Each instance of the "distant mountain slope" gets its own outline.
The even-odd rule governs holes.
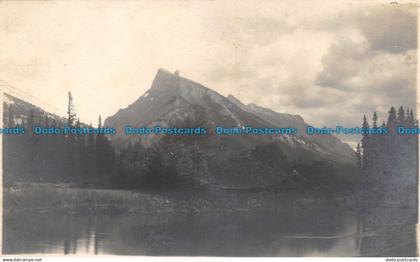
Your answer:
[[[349,158],[350,161],[353,161],[354,152],[349,145],[340,141],[339,139],[332,135],[308,135],[305,130],[308,125],[299,115],[294,115],[276,112],[270,109],[264,108],[252,103],[248,105],[244,105],[237,99],[229,94],[228,98],[246,111],[254,114],[260,117],[274,126],[290,126],[298,128],[299,131],[297,136],[299,140],[304,142],[304,144],[309,145],[315,150],[332,158],[343,159]]]
[[[179,162],[177,166],[181,173],[186,173],[185,169],[179,168],[180,165],[185,166],[185,162],[191,161],[192,167],[187,168],[190,176],[195,176],[200,182],[218,185],[224,187],[233,187],[238,188],[260,186],[267,186],[282,182],[296,172],[295,166],[309,166],[320,161],[327,161],[335,165],[333,169],[337,171],[344,165],[354,166],[355,162],[354,153],[349,146],[333,136],[309,136],[303,133],[307,125],[300,116],[279,113],[254,105],[244,105],[238,100],[231,96],[227,98],[200,84],[161,69],[157,73],[150,89],[132,104],[106,119],[105,126],[117,128],[117,134],[112,137],[114,145],[118,147],[124,146],[128,141],[135,141],[140,139],[142,144],[147,147],[166,147],[172,154],[172,158]],[[256,127],[298,127],[302,132],[297,135],[279,135],[275,136],[261,135],[247,135],[223,136],[209,135],[205,137],[173,138],[158,136],[132,136],[124,134],[124,128],[127,124],[135,127],[160,125],[165,127],[200,126],[206,127],[209,131],[213,131],[216,126],[235,127],[248,125]],[[201,155],[202,166],[191,158]],[[185,159],[185,155],[190,155],[190,159]],[[203,174],[198,177],[194,172]],[[204,166],[206,171],[202,171]]]
[[[24,123],[26,123],[32,111],[33,112],[34,120],[42,125],[46,117],[48,117],[50,121],[55,121],[57,125],[63,125],[66,123],[66,119],[55,114],[46,111],[38,106],[32,104],[26,101],[24,101],[12,95],[4,93],[3,107],[3,120],[4,126],[10,125],[11,127],[15,125],[21,125]],[[9,117],[10,113],[9,112],[11,109],[14,121],[10,121]],[[14,123],[7,123],[12,122]]]

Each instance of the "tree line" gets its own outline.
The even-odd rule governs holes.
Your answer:
[[[365,184],[375,184],[386,183],[391,179],[397,179],[401,180],[406,176],[416,177],[411,174],[416,173],[418,150],[418,135],[402,135],[397,133],[397,128],[401,126],[407,128],[416,128],[418,124],[412,109],[400,106],[397,111],[395,107],[391,107],[388,113],[387,120],[378,125],[378,116],[376,112],[373,113],[372,122],[368,122],[366,115],[363,118],[363,122],[362,127],[366,128],[388,128],[388,134],[374,134],[364,133],[361,140],[357,145],[356,154],[358,165],[363,174]]]
[[[226,172],[231,173],[250,174],[264,174],[270,178],[291,173],[294,169],[304,178],[292,177],[288,178],[292,184],[306,184],[310,187],[316,184],[325,185],[333,180],[336,169],[326,162],[311,162],[305,161],[288,164],[281,148],[275,144],[261,145],[252,150],[235,155],[225,153],[223,141],[216,140],[167,136],[162,138],[157,146],[145,148],[140,140],[129,140],[123,145],[113,146],[107,136],[101,133],[82,135],[34,135],[31,131],[34,126],[58,128],[69,127],[88,127],[77,116],[72,94],[68,93],[67,117],[63,118],[50,114],[23,101],[16,99],[14,103],[4,104],[4,126],[9,127],[22,126],[28,131],[23,135],[8,135],[3,137],[4,184],[12,184],[18,182],[37,182],[68,183],[80,186],[97,187],[142,188],[168,186],[172,187],[180,182],[207,184],[210,180],[210,174],[218,174],[221,178]],[[417,136],[402,136],[395,133],[396,126],[413,127],[417,126],[413,111],[402,107],[396,110],[393,106],[389,112],[387,121],[379,126],[377,112],[373,114],[372,123],[368,123],[365,115],[363,121],[363,127],[388,127],[389,135],[364,134],[357,147],[356,154],[359,170],[366,183],[382,183],[385,177],[393,177],[402,170],[417,166]],[[184,126],[205,125],[205,123],[193,123],[187,121]],[[102,119],[99,115],[97,127],[102,128]],[[341,174],[351,167],[346,167]]]
[[[8,127],[23,127],[27,131],[21,135],[9,135],[3,136],[5,183],[24,182],[55,182],[72,183],[84,185],[104,185],[111,178],[114,172],[115,151],[109,141],[104,134],[72,135],[74,134],[58,135],[51,134],[35,135],[32,131],[35,126],[40,126],[44,128],[83,127],[87,126],[82,124],[76,114],[72,95],[69,91],[68,101],[67,119],[63,119],[45,112],[15,98],[15,102],[5,106],[4,125]],[[98,129],[102,127],[101,115],[99,116],[97,125]]]
[[[27,131],[21,135],[5,135],[3,139],[4,183],[9,186],[15,183],[47,182],[72,184],[77,186],[119,188],[134,188],[162,186],[174,186],[178,179],[178,173],[168,155],[163,141],[159,147],[145,148],[140,141],[134,142],[130,141],[117,149],[111,143],[107,136],[103,133],[82,135],[68,134],[63,135],[49,134],[35,135],[32,131],[35,126],[39,126],[43,128],[62,128],[66,126],[71,128],[88,127],[92,128],[92,124],[88,125],[82,123],[77,116],[72,94],[68,92],[67,117],[63,118],[50,114],[32,105],[13,97],[10,104],[4,103],[4,127],[23,127]],[[101,116],[99,116],[97,126],[98,130],[103,127]]]

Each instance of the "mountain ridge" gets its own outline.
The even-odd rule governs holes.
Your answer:
[[[189,79],[173,74],[168,71],[163,69],[159,69],[154,79],[150,88],[134,102],[125,108],[119,110],[115,115],[108,117],[105,121],[105,125],[112,127],[119,128],[118,133],[123,134],[121,127],[127,124],[134,126],[160,125],[167,126],[186,119],[195,120],[197,108],[203,109],[206,113],[206,118],[210,119],[210,125],[239,126],[249,125],[259,127],[298,127],[299,131],[299,136],[308,141],[313,142],[317,145],[322,145],[326,143],[340,151],[339,155],[348,155],[353,153],[351,147],[334,136],[316,135],[307,135],[304,130],[308,124],[304,120],[301,116],[277,112],[267,108],[261,107],[253,103],[246,105],[232,95],[225,97],[215,91]],[[120,136],[116,138],[121,141],[134,138]],[[324,151],[329,151],[328,146],[324,146]],[[142,140],[148,145],[153,143]],[[324,152],[329,153],[337,154],[337,152]],[[334,141],[328,144],[328,140]]]
[[[351,147],[332,135],[308,135],[303,131],[307,125],[301,116],[279,113],[253,104],[245,105],[233,96],[225,97],[215,91],[189,79],[188,79],[161,69],[157,73],[150,88],[134,102],[105,120],[105,126],[116,128],[117,134],[110,137],[115,148],[123,148],[129,143],[134,144],[139,143],[146,148],[155,148],[166,163],[171,162],[180,177],[189,177],[202,183],[227,188],[243,188],[273,186],[300,172],[306,173],[318,168],[330,173],[335,172],[340,176],[345,177],[349,168],[355,167],[355,154]],[[152,127],[158,125],[162,127],[204,127],[211,132],[205,136],[190,136],[186,137],[158,135],[126,135],[123,128],[128,125],[135,127]],[[301,131],[296,135],[239,135],[225,136],[212,133],[216,126],[231,127],[250,126],[258,128],[297,127]]]

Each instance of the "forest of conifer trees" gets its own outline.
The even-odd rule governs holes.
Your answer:
[[[168,163],[164,163],[161,153],[158,149],[143,147],[140,142],[129,142],[117,152],[114,147],[104,133],[81,135],[62,135],[51,134],[36,135],[31,131],[37,126],[44,128],[83,127],[92,127],[92,123],[88,126],[80,122],[77,116],[71,93],[68,93],[68,103],[67,118],[62,118],[48,113],[36,107],[26,108],[27,103],[14,98],[15,103],[5,104],[4,117],[4,127],[23,127],[27,131],[21,135],[4,136],[3,148],[4,152],[4,180],[6,185],[35,182],[46,183],[62,183],[95,188],[101,187],[114,188],[136,188],[148,186],[175,184],[174,181],[177,177],[176,171]],[[102,119],[99,115],[97,126],[98,130],[102,128]]]
[[[397,133],[397,127],[412,128],[417,127],[418,123],[414,116],[413,109],[405,108],[400,106],[397,113],[396,107],[391,107],[388,113],[387,122],[383,121],[381,125],[378,124],[378,117],[376,112],[373,113],[372,122],[370,125],[364,115],[362,127],[366,128],[379,128],[377,127],[387,128],[388,134],[373,134],[365,133],[362,138],[356,149],[356,155],[358,160],[358,164],[363,173],[366,182],[379,183],[390,176],[399,173],[406,168],[413,168],[417,166],[417,150],[418,136],[414,134],[412,135],[402,135]]]
[[[36,135],[31,130],[36,126],[40,126],[44,128],[63,128],[63,126],[74,127],[79,127],[83,126],[76,114],[71,93],[69,93],[68,100],[68,116],[66,120],[33,108],[31,108],[27,119],[16,123],[16,116],[22,113],[17,111],[17,107],[13,104],[6,106],[5,115],[5,126],[16,127],[14,126],[24,127],[27,131],[22,135],[8,136],[4,136],[4,157],[5,179],[6,183],[21,182],[38,182],[71,183],[83,185],[103,185],[107,183],[113,174],[115,152],[109,141],[104,134],[72,135],[58,135],[50,134]],[[98,128],[102,125],[100,116],[99,115]]]

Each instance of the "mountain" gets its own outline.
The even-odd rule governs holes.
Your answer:
[[[8,186],[21,182],[40,182],[44,181],[55,182],[65,182],[67,178],[63,175],[65,168],[64,162],[66,157],[63,153],[65,146],[64,136],[54,136],[40,135],[36,136],[32,134],[31,126],[38,125],[44,126],[48,125],[57,127],[62,126],[66,123],[66,119],[46,111],[38,106],[9,94],[3,93],[3,127],[12,128],[18,126],[26,129],[24,134],[14,135],[6,135],[2,136],[3,142],[3,183]]]
[[[38,106],[26,101],[20,99],[14,96],[4,93],[3,100],[3,122],[5,127],[13,127],[16,125],[21,125],[26,122],[26,124],[32,112],[35,121],[42,124],[46,117],[51,121],[55,121],[57,125],[64,125],[67,121],[66,119],[55,114],[49,112],[43,109]],[[9,117],[13,114],[13,118]]]
[[[332,135],[308,135],[305,131],[308,125],[301,116],[275,112],[273,110],[261,107],[253,103],[246,105],[242,104],[238,99],[229,94],[228,98],[242,109],[250,113],[255,114],[274,126],[289,126],[298,128],[298,132],[297,139],[295,139],[295,144],[300,145],[304,144],[321,154],[338,161],[342,160],[347,161],[345,160],[354,161],[354,152],[349,145],[340,141],[339,139]]]
[[[310,136],[303,133],[307,125],[300,116],[280,113],[252,104],[246,106],[233,96],[225,97],[200,84],[170,72],[159,69],[150,89],[133,103],[105,120],[105,126],[117,128],[117,134],[111,137],[115,147],[124,147],[129,141],[134,142],[139,141],[145,148],[161,148],[164,161],[174,163],[175,169],[179,176],[191,178],[202,183],[227,188],[245,188],[270,186],[284,182],[292,177],[301,176],[306,172],[319,168],[319,173],[333,172],[337,173],[336,177],[343,177],[355,164],[354,153],[350,147],[331,135]],[[301,131],[296,135],[250,135],[218,136],[212,133],[206,136],[175,137],[148,135],[144,136],[126,135],[123,128],[128,125],[138,127],[159,125],[165,127],[206,127],[211,133],[216,126],[233,127],[243,126],[264,127],[298,127]]]

